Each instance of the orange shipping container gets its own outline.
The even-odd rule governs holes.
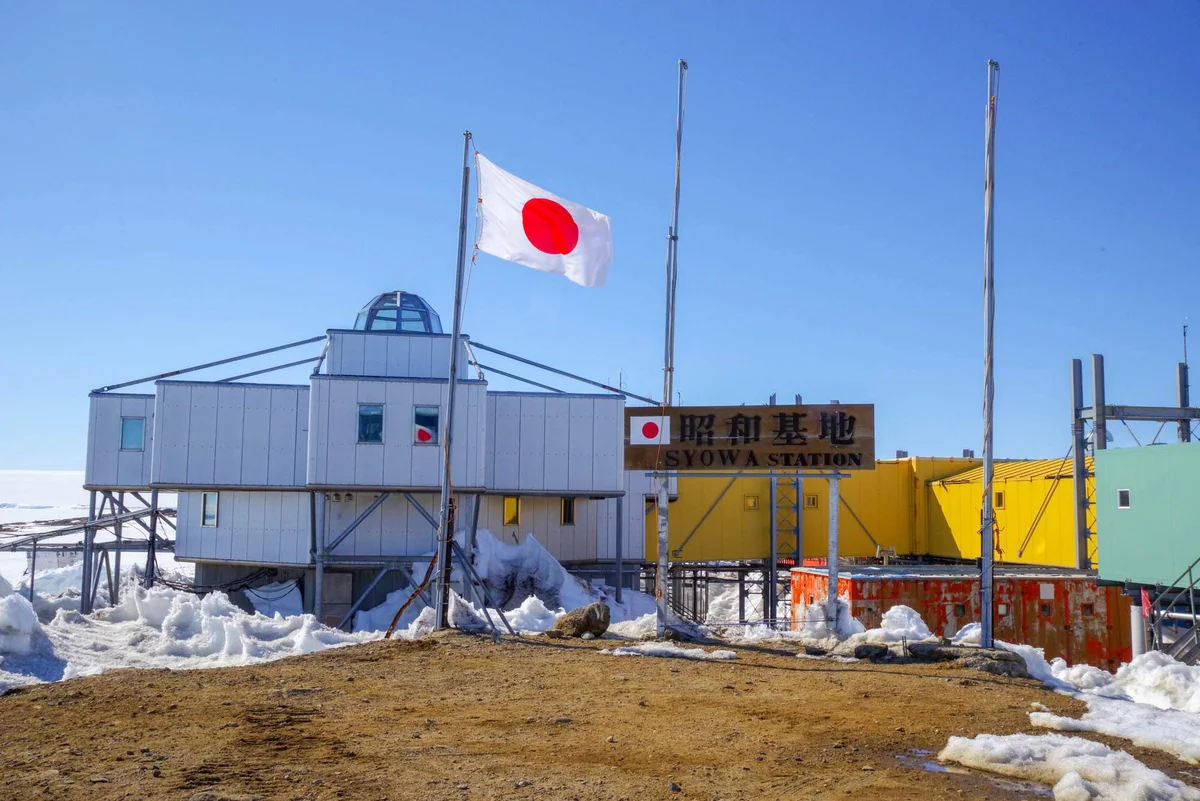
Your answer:
[[[994,577],[995,611],[994,637],[1002,641],[1028,644],[1043,649],[1047,659],[1062,658],[1070,664],[1086,663],[1112,671],[1131,659],[1130,614],[1131,599],[1123,595],[1119,586],[1098,586],[1095,576],[1074,569],[998,569]],[[841,568],[837,595],[850,605],[851,614],[868,628],[879,627],[883,613],[893,606],[904,605],[917,611],[934,634],[950,638],[968,623],[980,620],[978,569],[968,567],[885,566]],[[803,619],[806,606],[827,599],[828,578],[823,568],[802,567],[791,570],[793,620]]]

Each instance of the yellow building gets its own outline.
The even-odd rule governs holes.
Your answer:
[[[993,480],[994,504],[997,527],[997,561],[1068,566],[1076,566],[1076,549],[1072,465],[1069,459],[1002,462],[995,465]],[[979,529],[982,511],[982,467],[976,468],[931,482],[928,486],[929,506],[934,512],[929,517],[928,554],[953,558],[974,559],[980,556]],[[1096,538],[1092,536],[1090,559],[1096,565]],[[1088,496],[1092,495],[1093,480],[1088,479]],[[1086,459],[1088,473],[1092,474],[1092,460]],[[1094,531],[1094,519],[1089,516],[1089,527]]]
[[[909,458],[877,461],[874,470],[857,472],[840,482],[839,539],[842,557],[875,557],[879,550],[894,550],[896,554],[969,559],[978,558],[982,494],[980,460],[972,458]],[[767,559],[770,553],[770,476],[766,471],[747,472],[738,478],[678,478],[678,499],[669,506],[669,539],[672,562],[701,562]],[[1070,461],[1049,460],[996,463],[994,483],[1000,561],[1071,566],[1076,564]],[[818,479],[805,479],[801,491],[803,559],[827,556],[828,530],[828,483]],[[779,472],[778,550],[781,557],[794,553],[793,476]],[[653,505],[647,509],[647,560],[656,559],[657,539]]]

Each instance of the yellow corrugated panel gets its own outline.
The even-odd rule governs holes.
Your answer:
[[[982,473],[979,459],[951,458],[914,458],[878,461],[874,470],[857,472],[839,484],[844,503],[839,510],[840,553],[844,556],[875,556],[877,543],[898,553],[972,559],[979,557],[979,531],[982,503]],[[727,478],[679,478],[678,500],[669,506],[669,539],[673,560],[694,562],[760,559],[769,557],[770,483],[766,472],[747,472],[730,486]],[[998,558],[1007,562],[1071,566],[1076,564],[1071,464],[1058,459],[1000,463],[996,466],[994,490],[1004,493],[1003,508],[996,508],[1000,551]],[[811,500],[803,504],[803,558],[827,556],[828,528],[828,482],[818,479],[805,479],[802,494]],[[656,519],[650,506],[646,522],[646,559],[655,560],[657,552]],[[785,474],[779,475],[781,485],[791,479]]]
[[[1056,459],[997,463],[994,475],[995,511],[998,530],[998,559],[1007,562],[1069,566],[1076,566],[1073,484],[1070,462]],[[936,556],[972,559],[980,557],[980,523],[982,511],[982,468],[977,468],[929,482],[929,553]],[[1091,472],[1091,458],[1086,461]]]
[[[877,550],[872,538],[884,548],[895,548],[898,554],[925,553],[928,538],[925,505],[926,483],[978,464],[978,459],[945,458],[877,460],[875,470],[854,472],[851,478],[840,481],[840,493],[845,502],[839,510],[840,553],[845,556],[874,556]],[[713,561],[768,558],[769,554],[770,488],[768,473],[747,472],[717,501],[729,478],[679,478],[678,500],[670,504],[668,526],[672,561]],[[802,494],[810,498],[803,510],[803,557],[825,557],[828,551],[828,482],[820,479],[805,479]],[[651,509],[646,519],[646,559],[655,560],[657,552],[656,520]],[[749,508],[748,496],[757,499],[757,509]],[[782,472],[779,476],[781,485],[792,480]]]
[[[993,480],[1010,480],[1051,478],[1055,476],[1072,477],[1072,459],[999,461],[994,463]],[[946,483],[954,483],[981,482],[983,476],[982,465],[960,473],[949,475],[940,479]],[[1090,473],[1094,467],[1092,457],[1085,457],[1087,469]]]

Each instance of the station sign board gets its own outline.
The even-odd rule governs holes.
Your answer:
[[[762,469],[873,470],[875,459],[874,404],[819,404],[815,405],[636,408],[625,408],[625,469],[633,470],[696,471]]]

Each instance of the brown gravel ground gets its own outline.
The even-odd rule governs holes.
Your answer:
[[[1048,790],[974,772],[939,772],[923,768],[952,734],[1032,732],[1026,715],[1035,700],[1062,714],[1079,715],[1084,706],[1036,683],[935,665],[844,663],[798,658],[786,650],[741,647],[732,663],[599,655],[615,643],[523,638],[493,644],[486,638],[452,632],[414,642],[378,642],[242,668],[180,672],[128,670],[20,690],[0,698],[0,799],[185,799],[195,801],[250,799],[828,799],[1032,799]],[[1185,766],[1166,756],[1110,741],[1151,765],[1192,783]]]

